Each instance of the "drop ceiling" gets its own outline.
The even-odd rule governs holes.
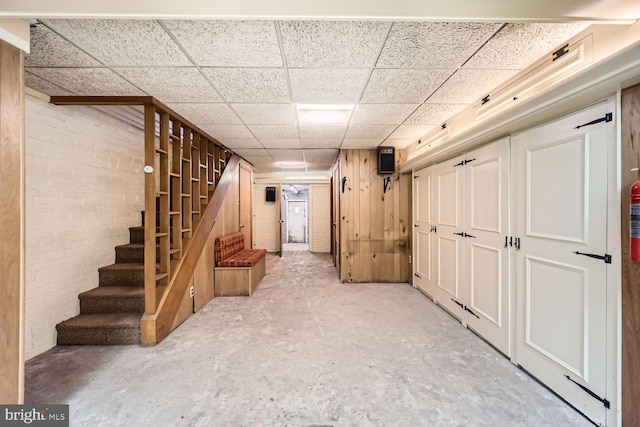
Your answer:
[[[70,19],[41,19],[31,29],[31,52],[26,58],[26,85],[48,95],[104,95],[108,96],[151,95],[163,102],[252,163],[258,174],[326,174],[341,149],[374,148],[380,145],[407,146],[489,91],[587,27],[585,23],[428,22],[424,21],[346,20],[268,20]],[[295,108],[297,104],[354,104],[348,126],[299,126]],[[289,170],[284,162],[305,162]]]

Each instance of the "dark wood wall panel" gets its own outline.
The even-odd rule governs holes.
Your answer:
[[[10,404],[21,403],[23,399],[24,369],[24,173],[24,119],[24,90],[23,53],[18,49],[0,40],[0,404]]]
[[[630,261],[630,209],[629,190],[632,184],[640,178],[640,174],[630,172],[632,168],[640,167],[640,85],[622,91],[622,240],[622,254],[623,258],[622,269],[622,417],[624,426],[640,426],[640,420],[640,340],[640,262]]]

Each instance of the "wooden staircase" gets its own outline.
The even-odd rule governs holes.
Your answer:
[[[98,269],[99,275],[99,286],[79,295],[80,305],[80,315],[59,323],[56,327],[58,334],[57,341],[58,345],[111,345],[140,344],[140,320],[144,311],[144,226],[130,227],[130,243],[115,247],[115,263]]]

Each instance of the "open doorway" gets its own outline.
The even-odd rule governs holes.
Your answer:
[[[309,185],[305,184],[283,184],[282,187],[282,251],[309,251]]]

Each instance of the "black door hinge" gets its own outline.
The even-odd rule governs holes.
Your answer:
[[[345,191],[345,187],[347,182],[347,178],[345,177],[343,177],[341,182],[342,184],[342,193],[346,192]]]
[[[465,232],[463,237],[468,238],[475,238],[477,237],[469,234],[468,234]]]
[[[464,161],[464,163],[465,165],[472,162],[476,160],[474,157],[473,159],[467,160]]]
[[[480,317],[465,305],[464,308],[464,310],[470,313],[477,318],[480,319]]]
[[[490,101],[490,94],[486,95],[483,99],[482,97],[481,105],[484,105]]]
[[[458,301],[453,298],[450,299],[457,305],[464,310],[465,308],[464,304],[462,304],[462,303]]]
[[[610,402],[605,398],[603,398],[598,395],[583,385],[578,383],[567,375],[564,375],[566,379],[574,383],[575,384],[592,397],[597,400],[601,402],[606,407],[604,408],[610,409]]]
[[[465,161],[463,160],[458,163],[453,165],[454,167],[463,166],[465,165]]]
[[[419,175],[414,175],[414,179],[420,178],[419,177]]]
[[[563,56],[570,51],[569,50],[568,47],[570,46],[567,44],[565,45],[556,51],[552,53],[553,57],[552,62],[558,59]]]
[[[611,264],[612,262],[612,256],[608,254],[602,255],[592,254],[586,253],[582,253],[578,251],[576,251],[572,252],[578,255],[581,255],[589,257],[596,259],[602,260],[607,264]]]
[[[414,276],[420,278],[422,277],[418,274],[416,273],[415,273]]]
[[[437,226],[433,225],[431,226],[431,230],[429,231],[433,232],[437,232]]]
[[[464,232],[461,232],[457,233],[452,233],[455,235],[462,236],[460,237],[465,237],[465,233]]]
[[[580,128],[596,124],[603,122],[611,122],[613,119],[612,113],[606,113],[605,116],[598,119],[596,119],[584,124],[576,126],[574,129],[580,129]]]

